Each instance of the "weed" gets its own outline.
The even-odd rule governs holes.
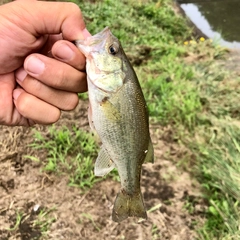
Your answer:
[[[84,213],[82,214],[81,215],[80,222],[84,221],[82,220],[81,219],[85,218],[89,220],[90,220],[90,221],[95,229],[99,232],[101,230],[97,225],[93,219],[91,215],[91,214]]]
[[[33,220],[32,225],[33,228],[39,229],[42,235],[43,236],[47,234],[50,226],[51,226],[52,223],[56,221],[56,218],[51,216],[50,216],[53,210],[54,212],[55,208],[47,209],[43,208],[45,209],[41,209],[37,216],[35,220]]]
[[[188,199],[186,199],[186,201],[184,205],[184,208],[190,213],[188,214],[193,214],[195,210],[194,205],[192,201],[188,201]]]
[[[56,209],[54,208],[49,209],[43,208],[30,212],[32,213],[26,213],[20,212],[18,209],[16,212],[16,220],[15,224],[12,228],[6,229],[10,231],[20,232],[20,233],[23,238],[27,236],[28,236],[32,239],[38,239],[47,236],[48,231],[52,223],[56,221],[56,218],[51,216],[51,213]]]
[[[12,231],[16,231],[14,230],[18,229],[19,225],[20,225],[23,218],[23,213],[22,213],[18,211],[16,211],[16,222],[14,226],[6,230]]]
[[[160,230],[159,230],[157,225],[153,224],[151,231],[152,239],[153,240],[161,238],[160,237]]]

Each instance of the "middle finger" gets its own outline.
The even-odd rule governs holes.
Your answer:
[[[49,86],[34,78],[29,75],[23,76],[26,74],[23,68],[19,69],[16,73],[16,79],[19,85],[28,93],[60,109],[65,110],[73,110],[77,105],[79,100],[77,94],[73,92],[69,92],[50,87]]]
[[[87,90],[86,74],[84,71],[80,71],[72,66],[66,63],[60,61],[53,58],[50,58],[40,54],[32,54],[28,57],[27,57],[24,63],[24,68],[28,74],[37,79],[46,85],[50,86],[57,89],[74,92],[83,92]]]

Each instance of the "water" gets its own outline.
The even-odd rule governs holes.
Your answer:
[[[240,49],[240,0],[186,0],[179,0],[179,3],[184,2],[195,2],[193,3],[185,3],[180,5],[186,14],[197,27],[206,35],[210,38],[218,40],[219,44],[231,48],[236,48]]]

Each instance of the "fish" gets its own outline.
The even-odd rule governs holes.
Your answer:
[[[114,36],[108,26],[100,32],[83,40],[74,41],[76,45],[86,58],[86,67],[88,91],[89,101],[88,116],[90,127],[99,137],[102,143],[94,168],[94,174],[97,176],[104,176],[116,167],[120,176],[121,188],[115,199],[112,212],[112,220],[116,222],[120,222],[129,217],[135,217],[147,219],[147,215],[140,186],[140,181],[143,162],[154,162],[154,152],[149,129],[149,119],[147,106],[138,78],[125,53],[118,38]]]

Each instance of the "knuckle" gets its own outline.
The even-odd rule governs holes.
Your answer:
[[[71,94],[71,96],[68,96],[67,101],[66,99],[64,110],[71,110],[75,109],[78,104],[79,100],[77,94],[73,94],[75,93]]]
[[[35,93],[40,93],[42,89],[42,85],[43,86],[41,82],[33,78],[30,80],[30,85],[29,83],[28,88],[32,88],[30,90]]]
[[[22,93],[19,97],[17,101],[17,108],[19,112],[22,116],[27,117],[28,115],[29,108],[30,110],[31,108],[31,100],[27,95],[26,93]]]
[[[72,14],[73,13],[82,15],[81,11],[78,5],[72,2],[68,2],[67,5],[68,3],[68,9],[71,9]]]
[[[59,120],[61,113],[59,109],[57,108],[53,108],[55,109],[51,111],[51,114],[49,114],[48,119],[49,120],[45,123],[49,124],[57,122]]]
[[[56,89],[58,89],[71,92],[78,92],[79,90],[79,86],[82,86],[82,80],[85,80],[86,78],[86,73],[82,72],[77,70],[71,66],[66,64],[63,64],[65,65],[61,65],[54,73],[52,69],[52,74],[50,75],[54,77],[51,78],[51,83],[50,81],[50,77],[48,77],[48,80],[46,80],[48,86],[50,86]]]
[[[60,68],[57,75],[58,77],[54,79],[56,80],[51,83],[55,86],[52,86],[58,88],[62,89],[65,89],[68,82],[68,75],[69,75],[65,70],[63,67],[61,70]]]

